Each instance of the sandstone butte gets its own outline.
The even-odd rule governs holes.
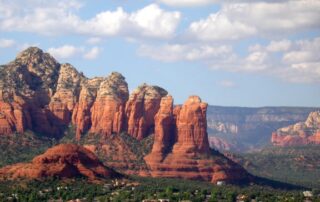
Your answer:
[[[295,146],[311,144],[320,144],[320,112],[318,111],[313,111],[315,112],[311,112],[305,122],[301,122],[282,128],[278,129],[276,132],[272,133],[271,141],[273,145],[280,146]]]
[[[57,138],[61,138],[65,129],[71,124],[75,126],[76,134],[76,139],[80,140],[84,134],[106,138],[113,142],[106,142],[100,145],[105,154],[110,156],[111,148],[116,150],[118,155],[111,157],[117,159],[120,163],[110,163],[114,169],[121,169],[126,173],[130,173],[138,157],[128,146],[121,138],[114,134],[125,132],[139,141],[154,133],[154,143],[151,153],[141,160],[143,165],[139,167],[139,172],[134,171],[135,174],[159,177],[178,177],[192,179],[197,179],[215,182],[219,180],[230,181],[242,180],[247,178],[247,172],[241,167],[217,152],[213,155],[208,143],[206,113],[207,105],[197,96],[192,96],[181,106],[174,106],[172,97],[168,95],[167,91],[159,87],[145,84],[140,86],[129,95],[128,86],[123,76],[119,73],[114,72],[107,77],[97,77],[89,79],[79,72],[70,64],[60,64],[50,55],[35,47],[31,47],[20,53],[15,60],[6,65],[1,66],[0,71],[0,135],[9,135],[14,132],[22,133],[27,130]],[[91,151],[96,151],[99,145],[86,145]]]
[[[155,117],[156,126],[155,127],[155,139],[151,153],[146,156],[145,160],[150,169],[151,176],[156,177],[176,177],[209,181],[215,183],[218,181],[238,181],[247,178],[247,173],[240,166],[218,153],[212,156],[209,146],[208,138],[206,129],[207,125],[206,120],[206,114],[207,104],[202,102],[200,98],[196,96],[192,96],[181,106],[177,106],[173,108],[173,101],[171,96],[162,97],[160,108]]]
[[[106,178],[119,177],[120,175],[111,169],[104,166],[98,159],[95,154],[81,146],[76,145],[72,144],[61,144],[47,150],[45,153],[35,157],[30,163],[20,163],[12,165],[7,166],[0,169],[0,179],[19,179],[23,178],[32,179],[38,179],[52,177],[68,178],[81,177],[85,177],[91,180],[95,180],[101,178]]]

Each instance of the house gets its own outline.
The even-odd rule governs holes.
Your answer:
[[[170,202],[170,199],[158,199],[158,202]]]
[[[309,198],[313,197],[313,193],[310,191],[303,191],[303,193],[304,197]]]
[[[239,194],[236,198],[238,202],[243,202],[247,200],[248,198],[248,196],[243,194]]]
[[[219,186],[225,185],[227,183],[224,181],[217,181],[216,185],[217,184]]]

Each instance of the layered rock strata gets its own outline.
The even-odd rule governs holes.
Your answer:
[[[306,121],[305,122],[301,122],[291,125],[290,126],[278,129],[276,132],[272,133],[271,141],[273,145],[280,146],[295,146],[311,144],[320,144],[320,111],[315,111],[310,113]]]
[[[171,96],[162,98],[160,109],[156,116],[156,122],[155,139],[152,151],[144,158],[150,169],[151,176],[156,177],[167,177],[202,180],[209,181],[215,183],[218,181],[226,181],[231,182],[246,179],[247,174],[243,168],[218,153],[213,155],[209,147],[208,138],[206,130],[206,112],[207,104],[202,102],[200,98],[196,96],[191,96],[182,106],[178,106],[173,109]],[[168,120],[174,120],[174,124],[169,124]],[[174,131],[173,133],[168,131],[170,129]]]
[[[130,96],[129,100],[126,104],[126,108],[125,111],[127,119],[127,132],[134,137],[139,140],[144,138],[153,132],[155,124],[154,118],[159,109],[160,105],[161,98],[166,95],[167,95],[167,91],[159,87],[155,86],[151,86],[144,84],[136,89]]]

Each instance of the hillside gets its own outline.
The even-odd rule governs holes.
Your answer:
[[[30,179],[34,179],[38,180],[50,178],[73,178],[82,177],[86,178],[90,180],[95,180],[101,178],[105,178],[120,177],[120,175],[112,170],[104,166],[92,152],[88,150],[81,146],[73,144],[60,144],[49,149],[44,153],[33,158],[32,162],[26,163],[19,163],[7,166],[0,169],[0,180],[4,181],[9,180]]]
[[[234,154],[226,153],[226,155],[233,159],[237,162],[244,166],[249,172],[255,175],[271,179],[293,184],[300,185],[308,187],[315,187],[320,188],[320,146],[316,145],[310,145],[306,146],[299,146],[277,147],[268,147],[260,151],[256,152],[247,153],[241,154]]]

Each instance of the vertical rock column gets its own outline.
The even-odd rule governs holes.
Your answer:
[[[59,122],[55,125],[63,124],[61,125],[67,125],[71,122],[73,109],[78,101],[79,94],[80,90],[80,84],[84,77],[78,73],[76,69],[69,64],[63,64],[60,69],[56,92],[51,99],[49,106],[49,108],[52,113],[54,121]]]
[[[126,110],[125,110],[127,122],[126,120],[127,133],[139,140],[140,140],[146,137],[153,132],[155,124],[154,118],[160,107],[161,98],[167,95],[167,91],[157,86],[150,86],[146,84],[143,84],[136,89],[131,95],[126,105]]]
[[[72,121],[73,125],[75,125],[76,129],[76,140],[80,140],[82,134],[86,132],[90,129],[92,123],[91,122],[91,108],[93,105],[95,101],[97,95],[97,91],[100,85],[103,80],[103,78],[92,78],[94,79],[89,79],[83,82],[81,86],[81,91],[79,97],[79,101],[76,105],[74,111],[73,110]]]
[[[118,133],[122,131],[124,120],[124,112],[125,104],[128,99],[128,86],[126,82],[124,77],[119,73],[113,72],[108,78],[101,82],[101,83],[97,93],[97,97],[91,109],[91,118],[92,126],[90,130],[90,134],[91,133],[106,135],[110,135],[113,133]]]
[[[209,146],[207,132],[207,126],[206,115],[207,103],[203,103],[198,96],[190,96],[186,102],[183,105],[180,110],[177,110],[176,115],[176,127],[177,139],[176,143],[173,148],[173,153],[209,153]]]

